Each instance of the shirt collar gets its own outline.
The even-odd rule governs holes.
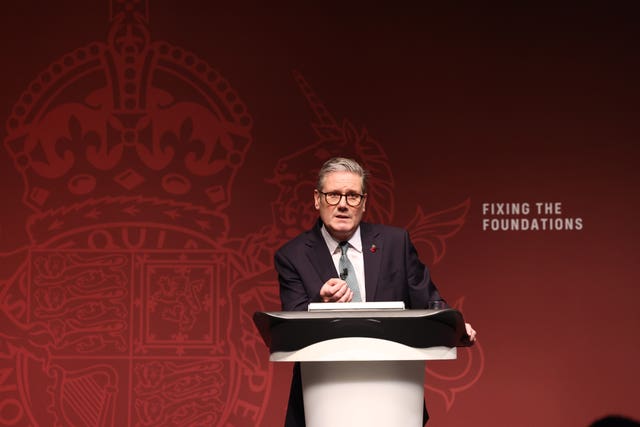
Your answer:
[[[339,245],[339,241],[333,238],[326,229],[323,223],[321,229],[321,233],[331,254],[335,253]],[[358,252],[362,254],[362,242],[360,232],[360,227],[359,225],[354,233],[348,241],[349,245]]]

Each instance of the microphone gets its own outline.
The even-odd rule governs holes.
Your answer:
[[[340,274],[340,278],[345,281],[348,276],[348,269],[346,268],[344,268]]]

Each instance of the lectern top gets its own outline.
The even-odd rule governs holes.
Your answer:
[[[345,310],[317,311],[284,311],[264,312],[262,314],[275,318],[284,320],[295,319],[329,319],[352,318],[419,318],[435,316],[442,320],[451,316],[456,317],[457,310],[452,309],[436,310],[428,309],[378,310],[362,310],[364,309],[353,310],[343,309]]]
[[[453,309],[431,310],[426,308],[416,310],[381,310],[367,311],[313,312],[292,311],[286,312],[255,312],[254,321],[265,343],[272,353],[278,351],[294,351],[325,340],[352,337],[378,338],[417,348],[423,348],[439,346],[452,347],[468,346],[469,344],[462,315],[458,310]]]

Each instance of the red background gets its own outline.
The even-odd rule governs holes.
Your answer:
[[[274,245],[286,237],[286,228],[272,212],[273,202],[300,198],[294,190],[273,184],[285,164],[308,180],[326,155],[337,152],[369,158],[385,186],[370,189],[379,204],[369,218],[408,227],[420,208],[432,225],[419,249],[446,299],[456,303],[479,332],[479,345],[455,362],[443,362],[427,375],[427,398],[433,425],[583,426],[611,412],[638,418],[637,385],[640,380],[638,238],[639,83],[638,27],[631,8],[514,6],[507,7],[381,6],[340,2],[309,5],[229,4],[185,0],[151,2],[147,14],[151,38],[193,53],[220,74],[237,93],[251,118],[250,145],[242,157],[224,161],[237,167],[227,206],[206,206],[229,221],[226,233],[211,236],[213,250],[231,259],[225,267],[245,263],[240,275],[213,284],[230,305],[247,303],[243,310],[278,309],[275,273],[267,267]],[[0,157],[3,208],[0,213],[0,272],[3,321],[0,346],[0,418],[8,425],[54,425],[54,419],[85,426],[61,390],[45,393],[42,384],[72,385],[51,376],[55,368],[73,372],[74,364],[118,367],[111,416],[91,425],[146,425],[135,408],[141,392],[135,366],[142,361],[218,360],[216,356],[169,351],[140,355],[133,350],[140,306],[130,302],[127,349],[121,357],[99,349],[90,355],[39,342],[27,332],[35,323],[35,256],[53,247],[34,240],[27,231],[31,215],[47,215],[47,206],[34,210],[22,196],[33,182],[25,183],[7,146],[12,137],[9,125],[1,135],[6,146]],[[0,33],[5,61],[0,74],[0,113],[7,124],[19,100],[38,76],[70,52],[96,42],[106,43],[111,4],[106,1],[16,2],[2,6]],[[219,341],[235,367],[221,373],[222,406],[201,410],[214,416],[207,425],[282,425],[291,365],[269,365],[264,347],[254,359],[239,337],[256,335],[250,322],[228,307],[221,324],[204,322],[226,332]],[[564,218],[582,218],[583,229],[570,231],[483,231],[483,202],[560,202]],[[335,119],[332,138],[312,127],[319,122],[297,83],[298,72]],[[50,179],[53,208],[73,207],[84,201],[69,196],[55,179]],[[151,184],[130,191],[113,187],[101,196],[167,196]],[[263,374],[267,383],[252,390],[241,370]],[[194,95],[169,81],[162,89],[196,103]],[[155,425],[200,425],[181,417],[155,421]],[[180,248],[160,250],[158,255],[181,261]],[[300,197],[311,209],[312,192],[303,186]],[[470,210],[445,213],[468,200]],[[458,227],[444,224],[450,216],[462,221]],[[430,246],[439,236],[445,244],[437,250]],[[89,89],[77,86],[78,97],[89,95]],[[374,156],[359,144],[369,140]],[[161,411],[172,412],[168,396]],[[187,196],[179,202],[200,204]],[[99,200],[94,192],[83,200]],[[95,169],[98,179],[109,174]]]

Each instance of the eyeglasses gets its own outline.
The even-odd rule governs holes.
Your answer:
[[[319,193],[324,195],[325,200],[327,204],[333,206],[338,205],[344,196],[347,204],[352,207],[356,207],[360,205],[364,197],[364,194],[352,193],[344,194],[333,192],[326,192],[319,191]]]

